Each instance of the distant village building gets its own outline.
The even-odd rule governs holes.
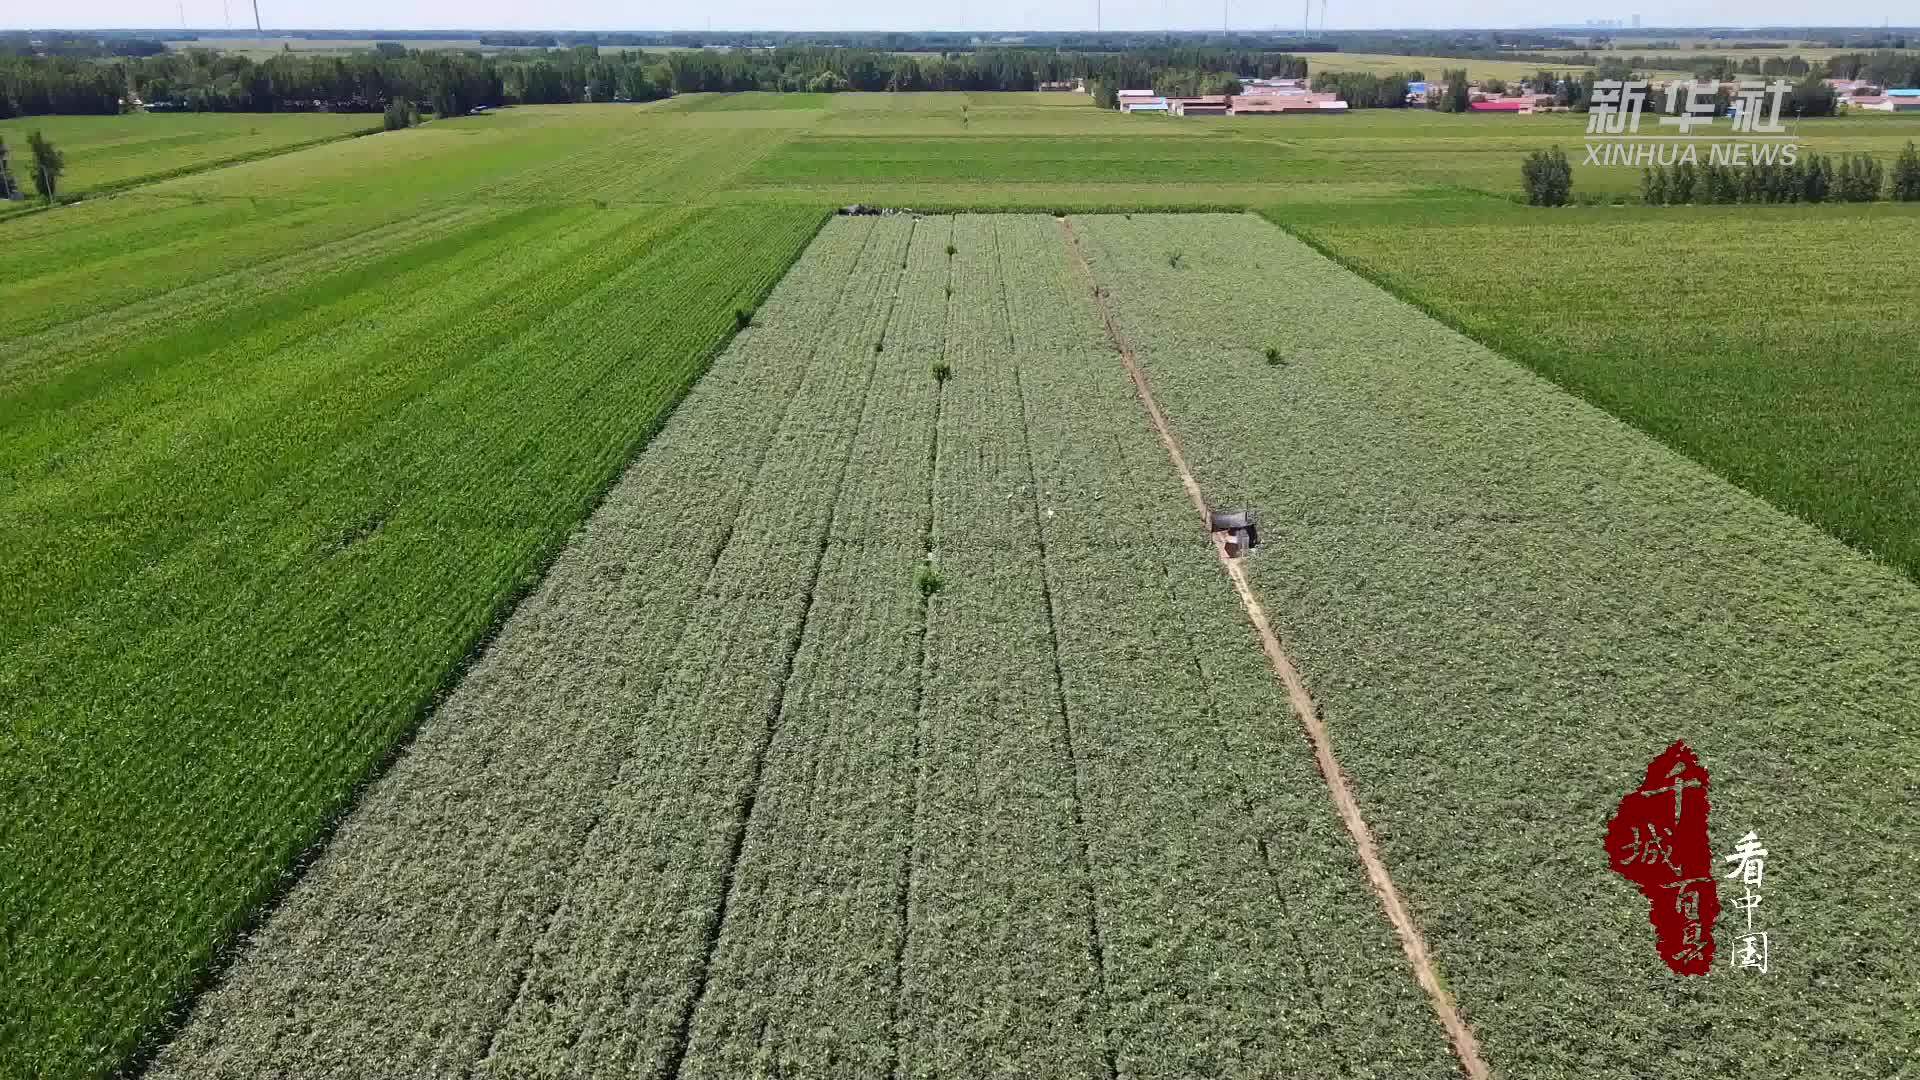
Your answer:
[[[1117,93],[1120,111],[1127,113],[1140,112],[1155,112],[1164,114],[1169,111],[1168,101],[1151,90],[1122,90]]]
[[[1242,81],[1243,95],[1255,95],[1268,92],[1308,92],[1308,79],[1298,79],[1254,78]]]
[[[1526,95],[1522,96],[1483,97],[1469,102],[1469,110],[1476,112],[1508,112],[1524,114],[1531,114],[1544,105],[1551,105],[1553,99],[1547,96]]]
[[[1899,90],[1895,89],[1880,95],[1856,95],[1846,99],[1841,103],[1853,109],[1899,113],[1920,113],[1920,89],[1908,90]]]
[[[1209,115],[1224,116],[1229,114],[1230,100],[1226,95],[1167,98],[1169,112],[1176,116],[1196,116]]]
[[[1230,98],[1230,115],[1241,116],[1268,115],[1328,115],[1345,113],[1349,108],[1348,103],[1331,93],[1287,93],[1277,94],[1239,95]]]
[[[1153,112],[1183,117],[1300,114],[1339,114],[1349,111],[1349,104],[1332,93],[1316,93],[1306,90],[1306,80],[1251,80],[1242,94],[1171,97],[1158,96],[1149,90],[1126,90],[1118,92],[1119,108],[1124,112]]]

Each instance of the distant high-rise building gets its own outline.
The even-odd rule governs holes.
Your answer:
[[[1633,29],[1639,29],[1641,26],[1641,18],[1639,14],[1634,14],[1631,19],[1631,25]]]

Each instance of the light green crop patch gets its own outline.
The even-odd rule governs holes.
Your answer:
[[[1903,904],[1920,884],[1912,857],[1920,688],[1920,588],[1431,319],[1254,216],[1162,217],[1076,219],[1122,332],[1130,338],[1208,499],[1262,510],[1263,546],[1248,568],[1281,638],[1302,667],[1387,863],[1498,1076],[1627,1078],[1673,1069],[1700,1075],[1885,1075],[1912,1043],[1916,936]],[[1794,952],[1762,979],[1726,967],[1735,915],[1723,914],[1721,968],[1703,979],[1674,977],[1655,954],[1644,903],[1611,874],[1602,842],[1606,819],[1655,754],[1683,737],[1713,773],[1712,845],[1723,853],[1749,828],[1809,860],[1768,894],[1770,925]],[[1254,304],[1194,285],[1231,275],[1286,282]],[[1749,1039],[1756,1014],[1804,1018]]]

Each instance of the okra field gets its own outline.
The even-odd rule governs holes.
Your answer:
[[[654,104],[522,107],[349,139],[307,117],[130,117],[98,126],[98,191],[0,225],[0,937],[0,1078],[521,1077],[1580,1078],[1905,1075],[1920,1040],[1920,938],[1905,899],[1920,887],[1920,541],[1909,244],[1860,266],[1878,238],[1915,239],[1911,206],[1528,208],[1501,201],[1523,148],[1579,135],[1561,116],[1490,137],[1442,114],[1187,125],[1098,111],[1076,94],[687,95]],[[1729,964],[1743,917],[1728,901],[1712,975],[1678,977],[1654,950],[1646,902],[1608,867],[1608,814],[1677,738],[1711,774],[1715,858],[1755,830],[1774,853],[1761,915],[1775,952],[1764,976]],[[1658,275],[1726,255],[1746,268],[1786,251],[1805,290],[1754,316],[1752,274]],[[1259,549],[1230,555],[1202,513],[1257,510]],[[1887,151],[1894,119],[1834,121],[1832,143]]]

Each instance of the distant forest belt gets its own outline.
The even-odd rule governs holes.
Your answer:
[[[1920,928],[1903,908],[1920,887],[1910,839],[1919,833],[1920,587],[1430,318],[1253,215],[1132,215],[1072,219],[1121,337],[1130,345],[1207,504],[1261,510],[1262,550],[1242,564],[1317,706],[1358,805],[1441,977],[1495,1077],[1622,1080],[1672,1071],[1694,1076],[1898,1076],[1916,1042],[1914,989],[1920,982]],[[1710,843],[1723,854],[1749,829],[1764,837],[1780,871],[1762,909],[1777,945],[1765,977],[1728,966],[1744,923],[1722,914],[1715,971],[1697,979],[1673,975],[1655,952],[1645,901],[1609,871],[1602,826],[1652,758],[1678,738],[1696,748],[1714,780]],[[1286,280],[1256,303],[1204,285],[1234,275]],[[1750,1043],[1752,1016],[1805,1018]]]

